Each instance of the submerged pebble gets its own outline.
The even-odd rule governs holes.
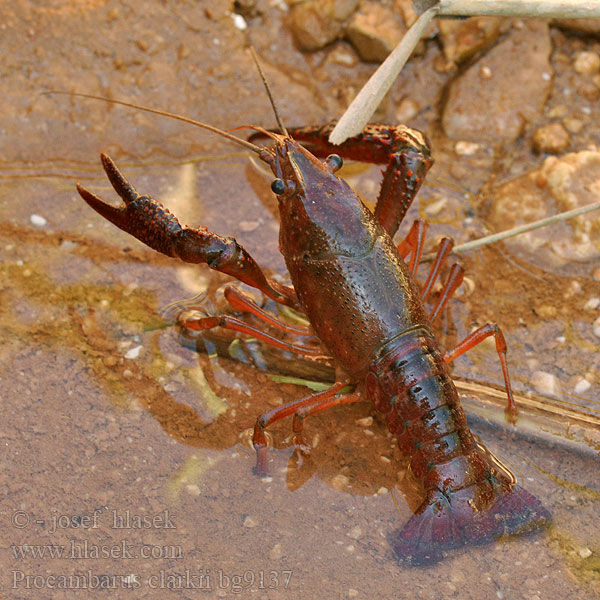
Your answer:
[[[591,387],[591,383],[587,380],[582,378],[575,384],[574,389],[574,393],[578,394],[583,393],[590,389]]]
[[[558,379],[553,374],[542,371],[535,371],[532,376],[530,382],[537,392],[543,395],[547,395],[556,397],[560,397],[562,393]]]
[[[142,349],[142,345],[139,345],[129,350],[124,356],[127,359],[134,359],[138,358]]]

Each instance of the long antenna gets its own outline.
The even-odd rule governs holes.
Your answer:
[[[185,122],[202,128],[222,136],[243,146],[257,153],[262,152],[262,149],[254,144],[210,125],[189,118],[165,111],[160,110],[119,100],[116,100],[90,94],[71,92],[50,90],[41,93],[41,95],[51,95],[55,94],[81,97],[103,101],[109,103],[116,104],[171,118]]]
[[[274,101],[274,99],[263,71],[258,60],[258,58],[253,46],[251,45],[249,46],[254,61],[258,70],[267,93],[275,115],[278,124],[281,131],[285,136],[289,137],[288,131],[283,124]]]

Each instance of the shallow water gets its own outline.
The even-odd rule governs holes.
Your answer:
[[[8,598],[100,596],[102,586],[115,598],[202,597],[305,598],[519,598],[588,598],[599,591],[599,483],[600,414],[598,341],[590,330],[598,311],[584,308],[589,298],[600,295],[589,262],[554,274],[498,246],[461,259],[474,285],[455,300],[438,330],[444,347],[451,347],[477,324],[500,322],[508,341],[511,376],[522,401],[521,419],[514,430],[503,423],[501,375],[493,344],[484,344],[458,361],[455,369],[475,433],[551,511],[554,521],[547,531],[454,553],[437,566],[418,569],[397,565],[386,537],[411,515],[400,481],[406,464],[369,403],[334,409],[307,422],[307,438],[313,447],[310,460],[298,462],[292,454],[289,420],[271,428],[270,478],[262,480],[252,474],[255,459],[246,434],[261,412],[306,394],[306,388],[272,381],[269,371],[194,350],[160,314],[164,306],[226,282],[228,278],[157,255],[91,212],[74,192],[76,180],[108,199],[115,198],[97,160],[98,151],[108,151],[137,189],[161,199],[184,222],[236,237],[265,268],[283,273],[283,261],[277,250],[277,219],[269,182],[236,149],[182,125],[99,103],[60,96],[37,96],[44,89],[78,90],[138,101],[202,118],[224,128],[247,123],[273,125],[258,79],[244,50],[245,34],[235,29],[228,14],[204,9],[211,4],[111,6],[85,1],[38,9],[23,4],[8,15],[3,54],[11,57],[1,84],[8,109],[2,117],[0,212],[1,372],[3,472],[1,583]],[[271,7],[250,34],[263,56],[285,119],[318,123],[341,112],[331,87],[360,84],[371,67],[360,64],[354,72],[298,54],[281,30],[279,12]],[[450,182],[448,144],[431,132],[438,161],[405,225],[419,213],[432,220],[431,236],[452,233],[459,242],[482,235],[485,226],[468,191]],[[367,199],[377,196],[378,169],[347,171],[348,178]],[[531,378],[537,370],[552,374],[561,385],[558,398],[532,391]],[[476,179],[494,168],[491,159],[473,167]],[[449,200],[439,213],[427,209],[442,196]],[[525,168],[540,161],[518,149]],[[593,385],[575,394],[575,386],[586,376]],[[426,74],[434,58],[425,55],[419,66]],[[406,84],[418,88],[424,76]]]

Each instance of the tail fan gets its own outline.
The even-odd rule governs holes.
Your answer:
[[[486,508],[478,509],[477,507],[486,491],[481,491],[487,482],[445,494],[438,490],[431,490],[427,498],[402,529],[393,533],[390,540],[397,558],[401,562],[415,566],[423,566],[433,564],[441,560],[445,552],[468,544],[479,545],[488,543],[504,535],[515,535],[548,525],[551,518],[548,512],[535,497],[518,485],[508,486],[492,475],[490,485],[491,501],[484,503]]]

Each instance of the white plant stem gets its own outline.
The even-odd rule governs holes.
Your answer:
[[[452,254],[473,250],[480,247],[491,244],[540,228],[562,221],[568,220],[594,210],[600,209],[600,202],[596,202],[548,217],[498,233],[490,235],[453,247]],[[421,262],[427,262],[432,260],[436,255],[432,253],[423,257]]]
[[[422,14],[408,31],[397,46],[371,77],[352,102],[329,136],[329,141],[333,144],[340,144],[350,137],[359,134],[364,128],[415,48],[427,26],[435,16],[492,16],[554,18],[600,18],[600,0],[442,0],[434,4],[426,3],[431,7]]]

